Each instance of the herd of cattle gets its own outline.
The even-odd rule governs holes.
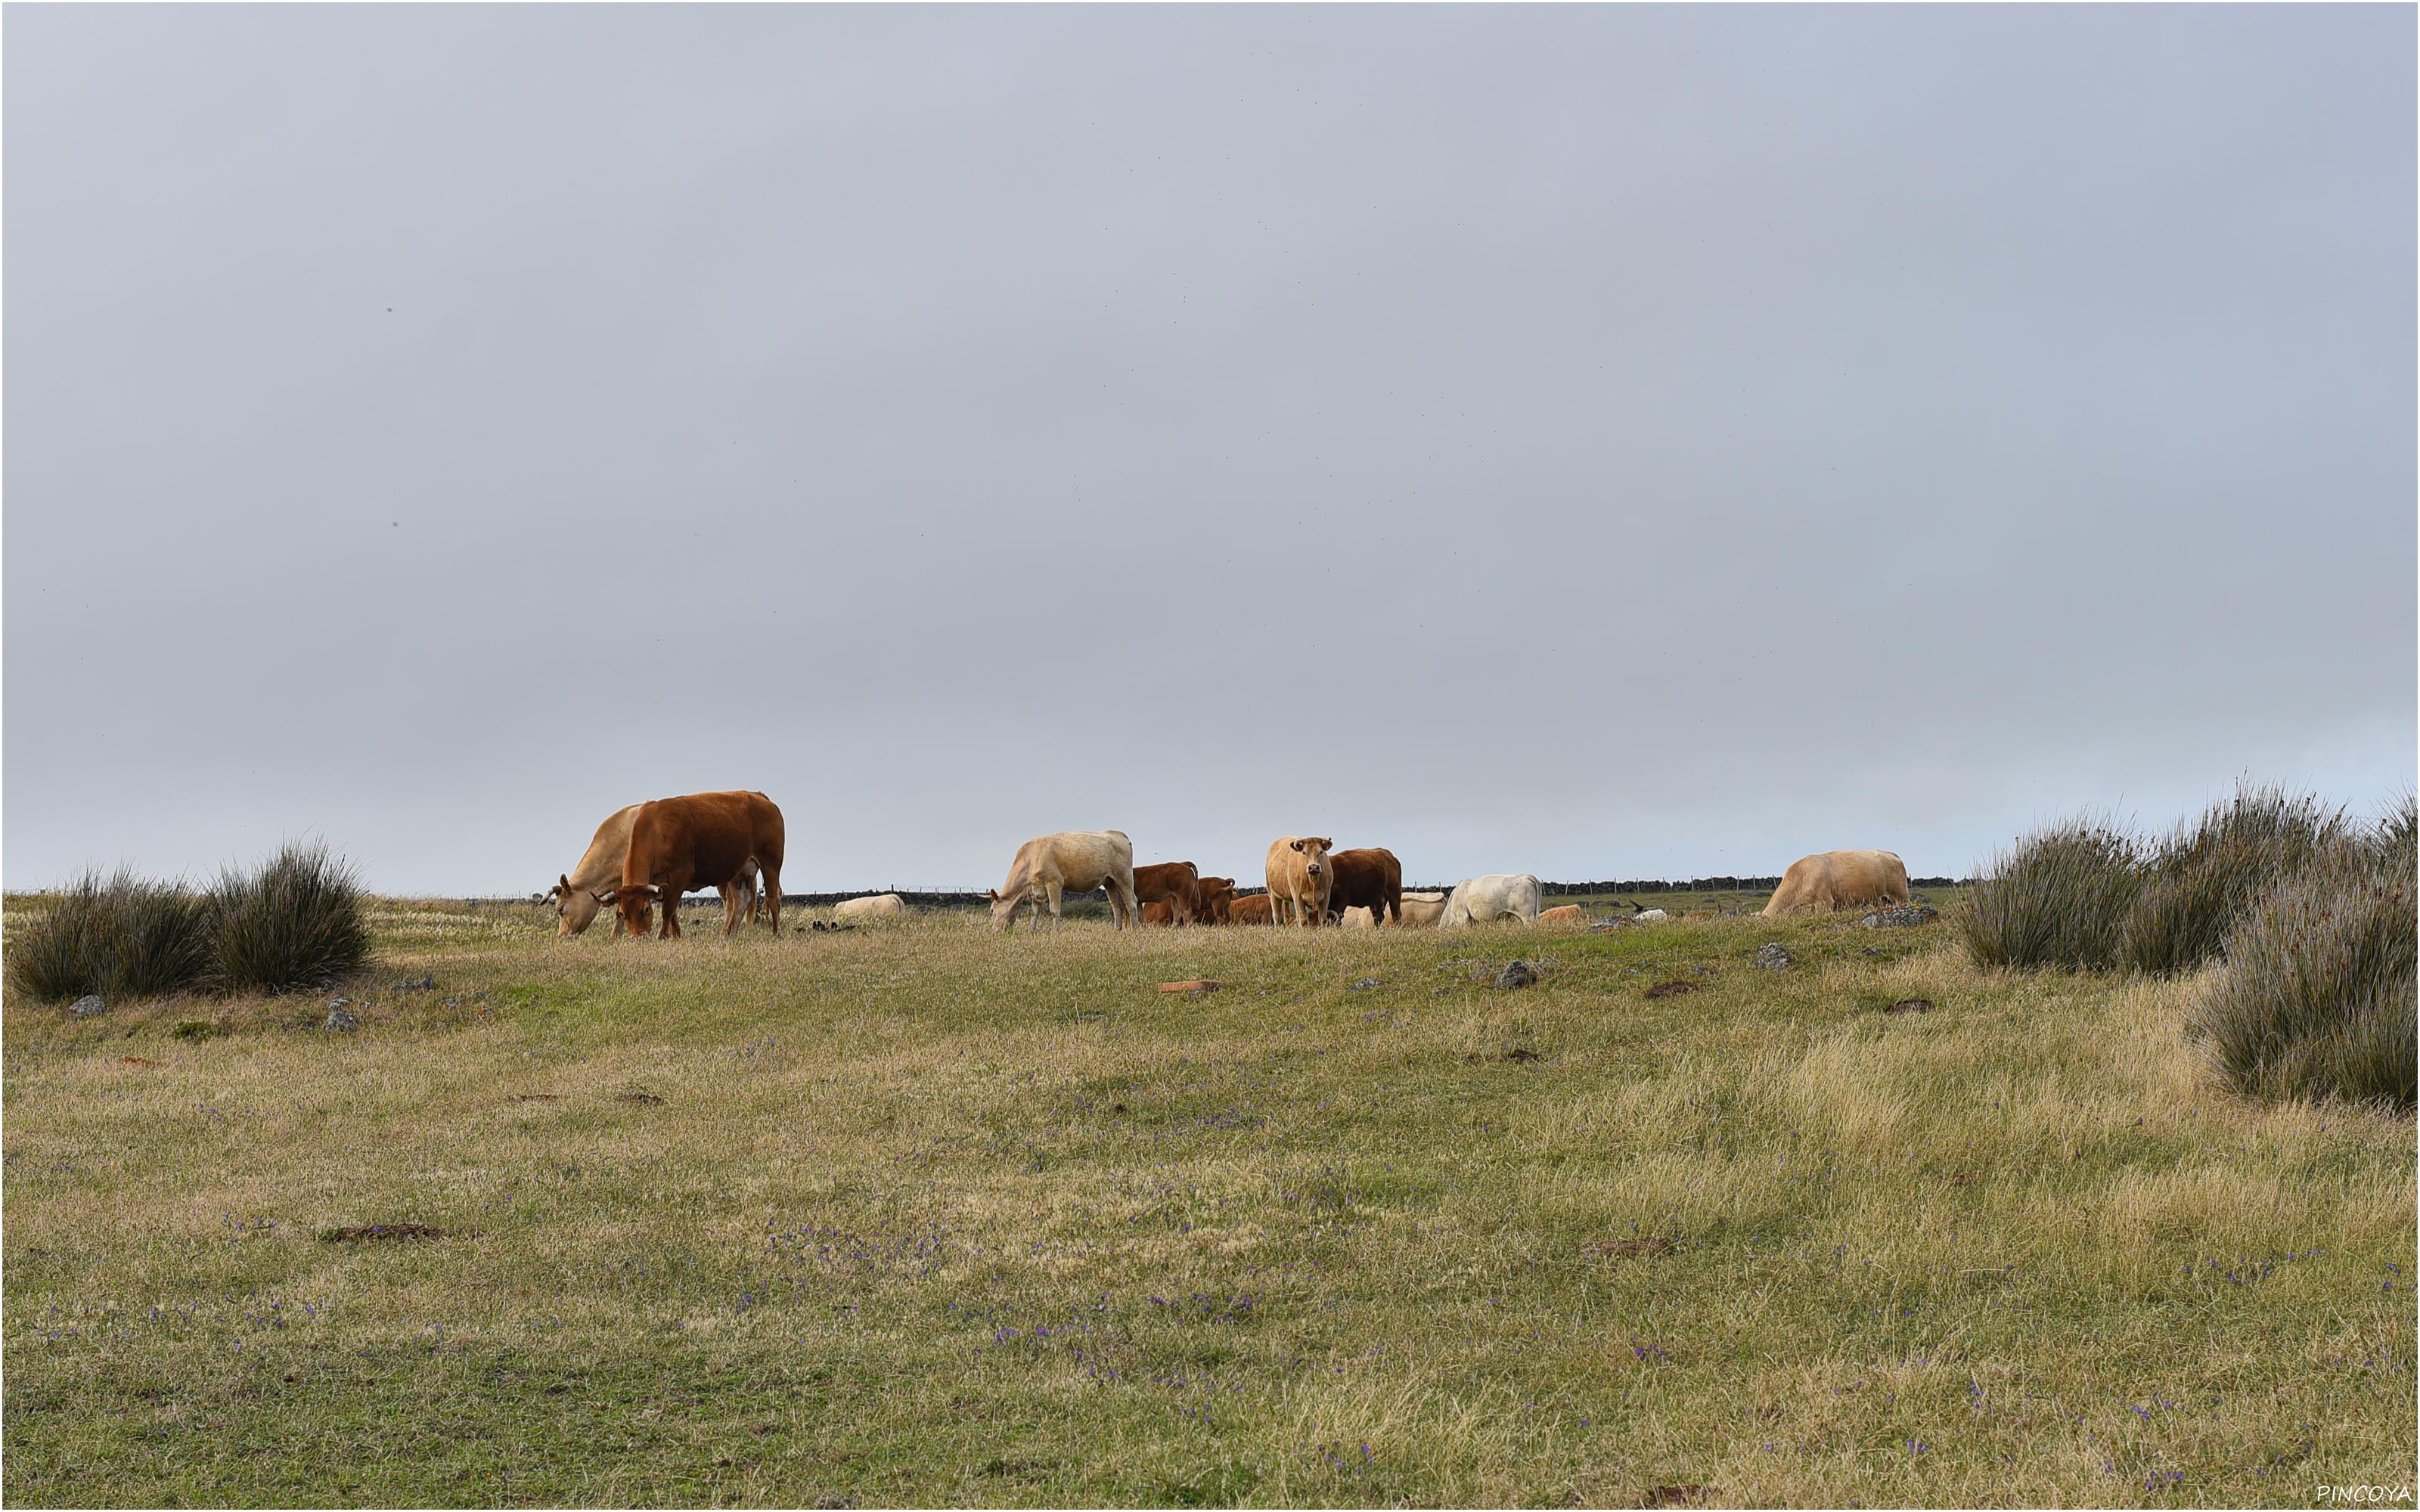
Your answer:
[[[989,893],[991,918],[1005,932],[1027,906],[1037,928],[1045,906],[1056,926],[1064,894],[1105,890],[1115,925],[1459,926],[1509,919],[1526,923],[1582,918],[1577,904],[1542,911],[1541,879],[1528,873],[1471,876],[1445,893],[1404,893],[1397,856],[1382,847],[1336,851],[1330,838],[1288,835],[1270,842],[1264,860],[1265,893],[1238,894],[1233,877],[1203,876],[1190,860],[1136,867],[1129,837],[1115,830],[1040,835],[1018,847],[1002,887]],[[713,888],[722,897],[725,936],[763,912],[779,932],[784,829],[781,810],[760,792],[717,792],[656,800],[621,809],[599,825],[584,856],[541,900],[554,903],[560,934],[578,935],[609,905],[616,912],[614,933],[647,934],[657,904],[662,904],[661,938],[679,935],[678,903],[684,892]],[[1763,913],[1769,917],[1908,902],[1907,870],[1893,852],[1867,850],[1820,853],[1792,863]],[[840,918],[905,916],[908,907],[894,893],[845,901],[834,910]]]

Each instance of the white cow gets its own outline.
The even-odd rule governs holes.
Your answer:
[[[910,911],[903,899],[894,892],[878,895],[847,899],[835,904],[833,910],[835,919],[881,920],[904,919],[910,916]]]
[[[1525,874],[1493,874],[1461,880],[1447,899],[1439,925],[1448,927],[1497,921],[1508,918],[1522,923],[1534,923],[1541,908],[1542,882],[1536,875]]]
[[[1062,894],[1067,890],[1084,892],[1099,887],[1107,889],[1116,928],[1139,922],[1131,841],[1121,831],[1096,832],[1063,832],[1033,838],[1018,848],[1003,887],[989,894],[991,917],[1003,932],[1012,929],[1017,907],[1030,901],[1033,907],[1033,926],[1038,929],[1045,900],[1055,929],[1062,920]]]

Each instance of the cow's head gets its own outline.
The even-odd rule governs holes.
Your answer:
[[[595,918],[600,906],[597,897],[584,888],[575,887],[565,874],[542,898],[551,904],[558,917],[558,935],[566,937],[581,934]]]
[[[1022,889],[1014,889],[1005,896],[997,890],[991,890],[988,894],[991,918],[1001,931],[1006,932],[1012,929],[1016,912],[1024,900],[1025,894]]]
[[[1295,839],[1291,843],[1294,850],[1304,854],[1306,873],[1311,878],[1317,879],[1328,874],[1327,852],[1332,848],[1332,839],[1305,837]]]
[[[633,935],[644,936],[651,926],[653,904],[668,890],[660,887],[647,884],[624,885],[607,893],[594,895],[597,903],[615,908],[625,928]],[[666,907],[675,906],[675,901],[666,899]]]

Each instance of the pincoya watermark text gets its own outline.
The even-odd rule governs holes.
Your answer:
[[[2329,1504],[2408,1504],[2413,1502],[2413,1489],[2408,1484],[2397,1486],[2366,1485],[2322,1485],[2316,1488],[2315,1502]]]

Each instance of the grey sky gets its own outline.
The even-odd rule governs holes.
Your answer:
[[[996,883],[1017,841],[1050,828],[1125,828],[1139,854],[1250,878],[1279,832],[1393,847],[1418,881],[1501,869],[1587,878],[1773,872],[1808,849],[1888,845],[1920,873],[1962,871],[2034,820],[2095,806],[2163,823],[2250,771],[2369,807],[2411,779],[2415,757],[2414,13],[2412,8],[153,8],[11,6],[5,13],[5,884],[49,886],[91,862],[197,872],[318,833],[394,892],[527,892],[548,884],[614,806],[702,788],[759,787],[786,811],[790,888]]]

